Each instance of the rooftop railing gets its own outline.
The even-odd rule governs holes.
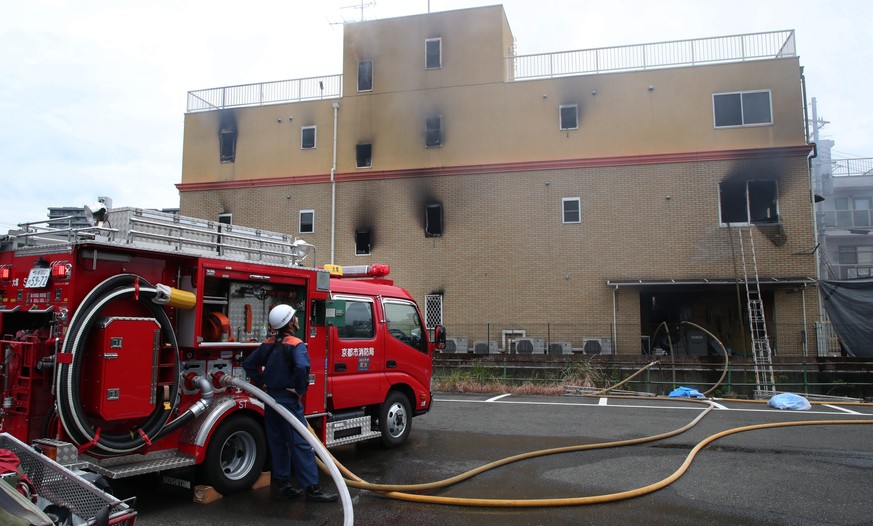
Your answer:
[[[831,167],[831,172],[833,176],[868,176],[873,175],[873,158],[855,158],[853,159],[848,159],[832,160]]]
[[[690,40],[685,40],[540,54],[506,57],[506,82],[567,76],[673,67],[685,67],[709,64],[792,57],[796,56],[794,30],[746,34]],[[187,113],[230,108],[337,98],[342,96],[342,74],[326,76],[266,82],[198,90],[188,92]]]
[[[688,40],[682,40],[634,45],[506,57],[507,81],[515,81],[612,72],[701,65],[719,63],[791,57],[796,55],[794,30],[757,33]]]
[[[248,84],[198,90],[188,92],[187,112],[196,112],[238,107],[252,106],[312,100],[338,98],[342,96],[342,74],[336,75]]]

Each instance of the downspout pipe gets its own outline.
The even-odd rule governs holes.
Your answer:
[[[340,105],[337,101],[332,104],[333,110],[333,143],[332,164],[330,173],[331,195],[331,216],[330,261],[331,265],[335,263],[335,241],[336,219],[336,186],[335,177],[337,162],[337,138],[338,112]]]

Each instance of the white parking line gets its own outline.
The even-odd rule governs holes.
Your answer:
[[[833,405],[827,404],[823,404],[824,407],[828,407],[836,410],[843,411],[850,414],[859,415],[863,415],[864,413],[857,412],[849,409]]]
[[[636,404],[613,399],[607,404],[607,398],[599,398],[597,405],[574,402],[562,402],[518,400],[502,400],[511,394],[505,394],[485,400],[444,398],[435,397],[436,403],[485,403],[558,406],[591,407],[602,406],[612,408],[646,408],[654,410],[686,410],[699,411],[705,407],[697,404],[665,405]],[[732,408],[710,401],[717,410],[736,412],[771,412],[784,413],[788,411],[767,407],[758,408],[736,407]],[[798,412],[804,414],[835,415],[834,411],[818,411],[812,410]],[[861,413],[843,408],[824,405],[851,415],[867,415],[867,413]]]

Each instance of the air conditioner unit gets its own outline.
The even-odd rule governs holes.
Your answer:
[[[497,353],[497,341],[486,341],[478,340],[473,342],[473,353],[478,354],[490,354]]]
[[[548,350],[548,354],[572,354],[572,347],[570,342],[553,342],[549,344]]]
[[[611,338],[605,337],[583,337],[583,351],[585,355],[608,354],[612,354],[612,345]]]
[[[516,339],[515,349],[517,354],[544,354],[544,338],[531,338],[525,337]]]
[[[453,337],[451,338],[446,338],[446,343],[445,348],[440,352],[447,353],[467,353],[467,337]]]

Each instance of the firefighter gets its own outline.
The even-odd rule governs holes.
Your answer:
[[[244,361],[243,366],[253,384],[261,388],[278,403],[290,411],[302,424],[306,425],[303,405],[300,399],[307,392],[310,360],[305,343],[294,335],[299,329],[299,322],[292,307],[282,303],[271,310],[268,317],[269,324],[276,331],[276,335],[267,339]],[[267,405],[264,416],[267,439],[272,457],[272,476],[278,481],[277,499],[284,500],[305,493],[305,500],[315,502],[332,502],[337,500],[337,494],[322,490],[318,484],[318,472],[314,450],[298,432],[277,412]],[[298,482],[303,488],[295,488],[290,479],[292,466]]]

